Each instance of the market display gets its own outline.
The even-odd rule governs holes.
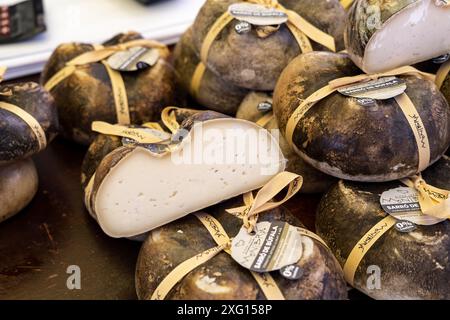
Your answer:
[[[50,201],[53,219],[79,214],[88,231],[115,243],[136,245],[137,263],[128,276],[135,277],[136,297],[142,300],[347,300],[350,287],[373,299],[450,299],[450,37],[450,1],[437,0],[206,0],[196,19],[172,48],[134,32],[124,32],[100,44],[69,42],[58,46],[47,62],[39,85],[30,81],[0,84],[0,228],[10,224],[38,192],[38,167],[55,165],[59,191],[56,197],[47,183],[35,201]],[[75,230],[59,230],[59,225],[30,219],[26,221],[45,241],[29,241],[59,259],[53,265],[82,262],[70,260],[70,252],[58,251],[58,242],[69,240]],[[19,274],[25,267],[30,284],[42,258],[38,255],[13,268],[0,266],[0,298],[3,273]],[[76,187],[65,185],[74,175],[63,164],[75,154],[79,155],[76,165]],[[63,137],[49,152],[56,161],[47,163],[39,155],[60,132]],[[121,254],[105,245],[105,256]],[[64,203],[67,192],[77,195],[69,204]],[[59,269],[45,281],[59,281]],[[122,286],[111,283],[111,290],[120,290]],[[7,69],[0,67],[0,83]]]

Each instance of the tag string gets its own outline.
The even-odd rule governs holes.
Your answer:
[[[339,78],[329,82],[328,85],[321,88],[302,101],[300,105],[295,110],[290,117],[287,123],[285,134],[286,139],[296,152],[300,152],[293,142],[293,136],[299,122],[312,107],[318,102],[338,91],[339,89],[349,85],[367,82],[384,77],[403,75],[414,75],[433,82],[435,81],[435,76],[431,74],[420,71],[410,66],[406,66],[382,73],[370,74],[363,74],[355,76]],[[410,98],[404,93],[395,98],[410,125],[416,139],[419,157],[418,172],[423,171],[429,165],[430,159],[430,146],[427,134],[420,116]],[[417,118],[418,125],[413,121]]]

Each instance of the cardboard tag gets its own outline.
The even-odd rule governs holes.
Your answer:
[[[396,77],[383,77],[383,78],[353,85],[346,86],[338,89],[338,92],[346,96],[357,98],[362,98],[379,100],[383,100],[393,98],[405,92],[407,87],[405,81]]]
[[[139,47],[134,47],[125,51],[121,51],[114,54],[110,56],[107,60],[108,65],[113,69],[117,71],[125,72],[129,72],[146,69],[155,65],[159,58],[159,54],[158,50],[149,48]]]
[[[399,220],[403,220],[411,222],[418,225],[434,225],[446,220],[447,219],[440,219],[430,216],[424,215],[421,209],[419,201],[419,196],[417,191],[408,187],[398,187],[400,188],[391,189],[383,192],[380,198],[380,203],[384,211]]]
[[[276,221],[274,222],[262,222],[257,224],[255,230],[255,234],[249,234],[246,228],[242,228],[239,233],[232,241],[231,254],[234,260],[247,269],[260,273],[274,271],[293,264],[299,261],[303,252],[303,248],[301,242],[301,236],[296,228],[284,222]]]
[[[268,8],[264,6],[259,4],[245,3],[237,3],[229,6],[229,12],[231,16],[238,20],[247,22],[253,25],[259,26],[278,25],[288,22],[288,17],[286,13],[273,8]]]
[[[285,278],[289,280],[296,280],[300,279],[303,275],[304,274],[304,270],[300,267],[297,265],[293,264],[282,268],[280,270],[280,274]]]

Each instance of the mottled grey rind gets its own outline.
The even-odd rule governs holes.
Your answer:
[[[298,44],[286,25],[282,25],[277,32],[264,39],[258,37],[254,28],[250,33],[238,35],[234,28],[238,21],[234,19],[219,35],[212,45],[210,51],[207,64],[210,69],[225,80],[230,82],[237,86],[257,91],[272,91],[280,74],[289,62],[300,53]],[[296,12],[312,24],[335,38],[337,52],[344,48],[343,36],[345,25],[346,13],[338,0],[280,0],[279,2],[287,8]],[[240,2],[240,0],[208,0],[200,11],[193,26],[193,38],[197,53],[199,53],[204,39],[211,27],[220,16],[228,10],[229,5]],[[326,50],[323,46],[313,43],[314,50]]]
[[[372,297],[378,299],[421,299],[446,300],[450,299],[450,267],[449,263],[450,247],[450,221],[446,221],[433,226],[420,226],[414,231],[410,233],[400,233],[393,228],[380,238],[366,254],[356,272],[354,287]],[[381,207],[379,201],[381,193],[392,188],[403,186],[399,181],[379,184],[366,184],[341,181],[326,194],[319,205],[316,223],[317,232],[328,244],[342,266],[353,248],[366,232],[387,215]],[[431,185],[449,190],[450,186],[450,158],[445,157],[424,172],[423,177]],[[367,285],[368,275],[367,268],[372,265],[378,266],[381,270],[381,290],[368,290]]]
[[[228,82],[222,79],[211,71],[206,69],[201,81],[198,95],[194,98],[203,106],[209,109],[230,115],[234,115],[240,103],[248,92],[248,90],[235,86]],[[187,93],[190,89],[193,76],[197,66],[200,60],[195,52],[192,41],[192,31],[190,28],[181,38],[174,51],[174,66],[179,76],[181,86]]]
[[[57,110],[54,100],[51,95],[38,84],[31,82],[21,83],[9,84],[0,86],[0,101],[14,105],[24,110],[36,119],[44,131],[47,139],[47,144],[51,142],[57,134],[59,129]],[[0,165],[2,165],[32,156],[39,151],[39,143],[36,136],[28,124],[18,116],[9,111],[0,108]]]
[[[390,181],[416,174],[418,167],[418,147],[412,130],[405,116],[394,99],[378,100],[373,106],[361,106],[355,98],[346,97],[338,93],[333,93],[313,106],[299,122],[294,133],[294,143],[300,149],[300,154],[306,161],[325,173],[348,180],[374,182]],[[283,72],[274,93],[274,112],[281,130],[285,132],[287,121],[302,99],[306,98],[332,80],[342,77],[356,75],[362,73],[345,54],[338,54],[323,52],[313,52],[298,56]],[[450,107],[433,82],[410,76],[401,76],[407,83],[406,93],[414,104],[423,122],[429,138],[431,153],[431,164],[439,159],[450,144]]]
[[[162,280],[178,265],[188,259],[206,250],[217,246],[210,234],[197,218],[191,215],[155,230],[151,232],[148,238],[141,248],[136,269],[136,288],[139,299],[148,299]],[[249,271],[240,266],[227,253],[223,252],[191,272],[171,290],[166,299],[171,300],[265,300],[265,296]],[[315,241],[308,241],[313,253],[297,262],[304,272],[303,277],[296,281],[286,280],[277,272],[270,273],[287,300],[338,300],[347,298],[347,291],[341,269],[332,254],[322,245]],[[226,208],[243,205],[241,196],[219,206],[205,210],[218,219],[230,237],[234,237],[239,231],[242,224],[241,220],[225,212]],[[280,207],[260,215],[260,221],[286,221],[293,225],[300,226],[302,225],[287,209]]]
[[[280,132],[278,133],[280,147],[287,161],[286,171],[292,172],[300,175],[304,178],[303,183],[300,193],[310,194],[313,193],[322,193],[328,190],[337,180],[332,177],[327,175],[316,169],[307,163],[298,155],[292,149]],[[259,103],[264,102],[272,98],[267,93],[252,92],[243,100],[241,105],[238,110],[236,117],[238,118],[256,122],[264,116],[263,112],[259,111],[257,107]],[[279,130],[275,117],[264,127],[268,130]]]
[[[0,166],[0,223],[20,212],[23,208],[27,206],[34,197],[38,188],[38,175],[34,163],[30,158],[26,160],[21,160],[4,166]]]
[[[366,46],[374,34],[379,30],[378,27],[382,27],[388,20],[396,14],[410,5],[420,1],[418,0],[392,0],[388,1],[384,0],[357,0],[352,6],[348,13],[348,19],[344,34],[346,50],[357,65],[362,69],[363,60],[365,53]],[[379,23],[377,23],[377,28],[370,28],[374,24],[372,20],[375,12],[379,12]]]
[[[63,130],[64,136],[78,143],[87,145],[95,138],[95,134],[91,131],[91,122],[96,121],[105,121],[111,123],[117,123],[117,118],[110,79],[105,67],[99,62],[87,65],[79,66],[74,73],[55,87],[52,92],[58,106],[60,119]],[[140,124],[146,122],[159,120],[160,114],[163,108],[170,105],[177,105],[179,94],[176,89],[176,74],[173,68],[167,61],[167,51],[160,50],[161,57],[154,66],[142,71],[121,73],[125,84],[132,124]],[[90,44],[70,44],[60,45],[51,56],[41,76],[41,82],[45,83],[71,59],[85,52],[94,50]],[[106,43],[108,46],[141,38],[136,33],[118,35]]]

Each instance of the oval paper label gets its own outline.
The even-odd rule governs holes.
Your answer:
[[[229,12],[231,16],[238,20],[247,22],[253,25],[260,26],[279,25],[287,22],[288,18],[287,14],[281,11],[277,10],[273,8],[268,8],[262,5],[249,3],[237,3],[229,6]]]
[[[107,60],[107,62],[112,69],[123,72],[128,72],[140,70],[145,69],[151,67],[155,65],[159,58],[159,54],[158,50],[149,48],[138,47],[134,47],[125,51],[121,51],[114,54],[110,56]]]
[[[282,268],[296,263],[300,260],[303,250],[301,242],[301,236],[296,227],[294,227],[284,222],[277,221],[273,222],[261,222],[256,225],[255,234],[249,234],[246,228],[243,227],[238,234],[232,241],[231,253],[234,260],[247,269],[257,272],[268,272],[278,270]]]
[[[405,81],[396,77],[384,77],[379,79],[347,86],[338,89],[338,92],[346,96],[357,98],[362,98],[380,100],[384,100],[392,98],[398,96],[406,91],[407,86]]]
[[[418,225],[434,225],[446,220],[447,219],[440,219],[430,216],[425,215],[422,213],[419,201],[419,196],[417,191],[408,187],[398,187],[400,188],[391,189],[382,193],[380,199],[380,203],[384,211],[399,220],[405,220]]]

